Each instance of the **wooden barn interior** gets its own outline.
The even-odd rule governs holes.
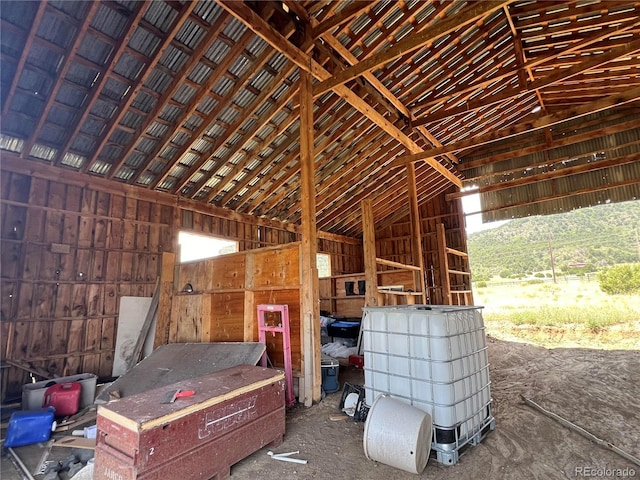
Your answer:
[[[3,402],[19,395],[24,384],[36,379],[85,373],[111,377],[122,296],[152,297],[158,302],[154,346],[180,342],[257,342],[257,304],[288,304],[290,314],[293,369],[300,403],[309,406],[321,399],[319,311],[358,317],[362,307],[389,304],[474,305],[461,197],[479,192],[483,221],[550,214],[603,203],[639,199],[640,171],[640,4],[629,0],[501,1],[376,0],[372,1],[283,0],[271,1],[5,0],[0,5],[1,57],[1,337]],[[201,261],[180,263],[179,231],[237,241],[237,252]],[[317,254],[328,254],[331,276],[318,278]],[[365,281],[366,291],[347,296],[344,282]],[[277,359],[283,344],[271,340],[266,349]],[[388,285],[403,285],[402,293],[382,289]]]

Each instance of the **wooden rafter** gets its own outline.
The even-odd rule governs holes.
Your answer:
[[[277,49],[304,70],[309,71],[318,79],[323,80],[330,78],[331,74],[314,60],[291,44],[246,5],[241,2],[221,1],[221,5],[259,35],[272,46]],[[334,91],[372,121],[394,138],[407,147],[409,151],[417,152],[422,150],[417,144],[348,88],[341,84],[334,87]],[[461,180],[434,158],[425,160],[436,170],[456,185],[461,186]]]
[[[349,81],[365,72],[370,71],[407,53],[412,52],[446,34],[457,30],[494,12],[510,2],[506,1],[490,1],[486,1],[472,4],[454,16],[435,24],[432,28],[425,30],[402,41],[385,51],[372,56],[356,65],[337,74],[331,78],[324,80],[314,88],[314,95],[319,95]]]
[[[188,79],[188,77],[192,70],[201,60],[212,42],[223,30],[228,24],[230,20],[227,16],[220,16],[213,25],[208,26],[206,35],[200,42],[188,59],[176,74],[171,86],[166,90],[158,100],[151,111],[146,115],[143,124],[138,127],[128,147],[122,152],[120,160],[114,167],[111,172],[112,174],[118,171],[126,162],[129,156],[135,149],[137,143],[138,137],[150,127],[155,122],[157,117],[175,93]],[[158,141],[156,146],[148,156],[148,161],[137,170],[130,183],[135,183],[140,177],[149,167],[157,156],[167,144],[168,139],[176,133],[169,128],[166,134]],[[197,105],[200,95],[194,95]],[[205,88],[200,88],[199,93],[206,92]],[[201,86],[197,84],[196,88]]]
[[[23,48],[23,52],[17,64],[16,72],[6,97],[6,101],[2,109],[2,118],[5,119],[7,114],[9,111],[9,106],[14,95],[20,79],[20,73],[24,69],[28,56],[32,44],[37,37],[37,32],[44,15],[47,5],[47,1],[41,1],[36,12],[35,16],[28,34]]]
[[[112,62],[106,62],[101,70],[98,82],[92,87],[92,91],[87,101],[83,111],[72,127],[68,129],[68,136],[66,142],[59,150],[54,162],[58,165],[64,156],[64,153],[68,151],[88,118],[93,107],[97,101],[109,77],[118,60],[127,48],[130,40],[145,12],[149,4],[147,0],[136,4],[137,10],[131,13],[127,22],[125,32],[117,47],[112,54]],[[85,172],[90,162],[85,161]]]
[[[516,135],[547,127],[573,118],[590,114],[637,100],[640,96],[640,86],[622,94],[614,95],[580,106],[560,114],[553,114],[541,117],[536,120],[517,125],[506,130],[498,131],[492,133],[471,138],[439,148],[435,148],[421,153],[398,158],[392,163],[392,167],[398,167],[410,162],[420,161],[425,157],[463,150],[467,148],[487,144]]]
[[[191,141],[185,143],[177,152],[174,157],[179,160],[190,149],[193,144],[202,137],[216,119],[230,104],[235,94],[245,87],[253,76],[253,72],[248,71],[237,81],[225,99],[220,99],[214,109],[205,116],[200,126],[190,133],[191,137]],[[228,55],[220,63],[204,84],[203,89],[208,92],[226,73],[234,59],[233,55]],[[195,98],[185,110],[176,123],[180,125],[190,117],[197,109],[200,99]],[[167,162],[167,164],[159,174],[153,184],[156,189],[168,176],[174,166],[172,162]],[[246,47],[246,43],[250,40],[251,34],[247,31],[241,39],[232,49],[235,53],[239,53]],[[257,67],[266,64],[271,55],[270,52],[264,51],[254,63]]]
[[[76,57],[77,52],[85,35],[89,29],[93,17],[101,4],[97,1],[91,3],[84,20],[77,28],[73,42],[68,52],[66,52],[64,60],[58,72],[58,75],[43,109],[30,137],[25,143],[22,155],[24,157],[28,156],[43,126],[47,119],[49,114],[55,103],[56,98],[60,90],[65,82],[65,78],[72,64]]]
[[[139,74],[139,77],[135,86],[120,102],[117,112],[109,121],[100,141],[95,149],[91,158],[82,169],[85,173],[98,158],[104,147],[110,140],[111,136],[118,127],[127,110],[143,87],[144,83],[152,73],[154,68],[159,62],[167,48],[173,43],[174,37],[189,17],[197,4],[193,2],[182,7],[172,26],[166,34],[161,34],[162,41],[151,58],[146,61],[144,66]],[[113,164],[107,174],[107,178],[113,178],[118,172]]]

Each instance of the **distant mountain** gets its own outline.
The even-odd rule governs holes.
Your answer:
[[[556,272],[571,273],[592,272],[603,266],[640,261],[640,200],[579,209],[567,213],[511,220],[500,227],[471,234],[468,239],[470,261],[475,280],[496,276],[508,277],[551,271],[551,257],[553,256]]]

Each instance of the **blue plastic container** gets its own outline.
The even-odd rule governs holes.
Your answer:
[[[51,433],[55,428],[54,415],[55,409],[51,408],[46,409],[20,411],[12,413],[9,422],[6,438],[4,444],[5,447],[16,447],[49,441]]]
[[[340,387],[338,382],[339,362],[332,358],[323,356],[321,360],[322,386],[323,390],[327,393],[333,393],[338,391]]]

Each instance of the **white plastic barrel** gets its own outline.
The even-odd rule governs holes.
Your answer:
[[[367,458],[411,473],[420,474],[426,466],[430,454],[432,434],[432,420],[429,414],[398,399],[387,395],[379,395],[374,401],[368,413],[364,431],[363,445],[365,454]]]

